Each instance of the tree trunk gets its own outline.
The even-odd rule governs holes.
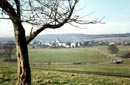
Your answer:
[[[26,42],[25,31],[21,23],[14,24],[13,22],[15,35],[16,46],[16,50],[17,60],[18,72],[17,70],[18,74],[18,80],[17,84],[20,85],[31,85],[31,73],[30,69],[29,60],[27,43]]]

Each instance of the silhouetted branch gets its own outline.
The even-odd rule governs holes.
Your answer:
[[[71,18],[73,12],[76,5],[78,1],[79,0],[75,0],[75,1],[73,5],[68,14],[68,16],[65,16],[62,21],[63,22],[59,22],[52,24],[54,23],[47,23],[45,24],[34,32],[33,31],[32,35],[28,36],[27,39],[27,43],[28,43],[39,34],[39,33],[47,28],[55,29],[60,27],[64,25],[64,24],[68,22],[72,22],[73,20]],[[55,17],[54,19],[56,19]]]
[[[31,29],[30,34],[26,39],[27,39],[27,44],[39,34],[39,33],[48,28],[53,29],[54,29],[58,28],[62,26],[66,23],[68,23],[73,26],[76,27],[80,28],[79,26],[72,23],[73,22],[77,24],[94,24],[99,23],[103,24],[102,21],[105,17],[104,17],[100,19],[88,21],[89,20],[85,20],[81,19],[83,18],[90,15],[94,13],[94,12],[91,13],[87,15],[81,17],[78,15],[74,14],[74,9],[79,0],[67,0],[63,1],[59,0],[26,0],[20,1],[22,0],[15,0],[11,1],[5,0],[0,0],[0,8],[1,8],[6,12],[8,16],[9,14],[9,18],[3,17],[0,18],[1,19],[10,19],[14,22],[25,22],[30,24],[39,26],[41,28],[39,28],[35,31],[32,30],[34,29]]]

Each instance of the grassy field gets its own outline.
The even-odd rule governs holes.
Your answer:
[[[32,73],[32,85],[130,85],[130,59],[124,60],[122,64],[115,64],[111,63],[111,61],[112,59],[107,57],[104,55],[96,51],[98,49],[102,51],[107,53],[108,51],[106,46],[96,46],[96,47],[76,48],[66,49],[68,48],[52,49],[33,49],[29,48],[30,61]],[[15,85],[17,80],[17,72],[16,63],[9,63],[1,62],[0,67],[0,85]],[[119,46],[119,54],[117,55],[122,55],[127,52],[130,51],[130,46]]]
[[[57,62],[61,63],[66,62],[64,63],[69,62],[89,62],[93,61],[91,62],[98,61],[104,61],[109,60],[105,58],[107,57],[103,57],[105,56],[97,52],[92,52],[91,48],[73,48],[69,49],[65,48],[61,48],[59,49],[30,49],[30,61],[33,62],[37,62],[35,61],[39,62],[42,61],[43,63],[44,61],[47,62],[59,63]]]

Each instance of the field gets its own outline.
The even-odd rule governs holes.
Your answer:
[[[103,54],[96,51],[97,49],[106,53],[108,53],[107,47],[105,46],[93,46],[95,47],[77,48],[66,48],[48,49],[50,48],[42,49],[35,49],[29,48],[30,62],[32,73],[32,85],[130,85],[130,59],[124,59],[122,64],[116,64],[112,63],[112,59],[108,57]],[[16,63],[6,63],[1,61],[0,68],[0,85],[15,85],[17,80],[17,72]],[[124,54],[130,51],[130,46],[119,46],[119,52],[118,54],[119,56]]]

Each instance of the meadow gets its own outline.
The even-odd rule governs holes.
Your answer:
[[[111,58],[107,57],[104,55],[96,51],[97,49],[102,51],[108,53],[107,46],[92,46],[94,47],[76,48],[54,48],[52,49],[48,48],[42,49],[44,48],[39,48],[35,49],[29,48],[30,63],[32,72],[32,85],[130,85],[130,59],[124,59],[123,63],[121,64],[115,64],[113,63]],[[15,85],[17,80],[17,63],[2,62],[1,60],[0,69],[0,85]],[[119,46],[119,51],[118,56],[120,56],[130,51],[130,46]]]

